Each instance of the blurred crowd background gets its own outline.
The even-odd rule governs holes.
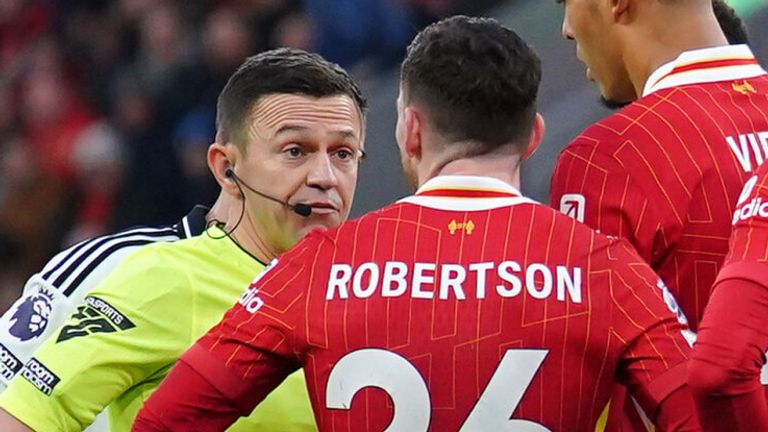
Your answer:
[[[559,37],[562,7],[549,0],[0,0],[0,311],[4,311],[21,290],[25,280],[59,249],[88,237],[139,224],[175,223],[194,204],[211,204],[218,190],[208,171],[204,154],[214,135],[215,101],[227,78],[247,56],[266,49],[287,46],[315,51],[347,68],[360,83],[371,103],[367,149],[371,158],[364,163],[354,215],[378,207],[408,192],[400,179],[393,135],[397,67],[413,34],[432,21],[457,13],[497,16],[525,36],[542,55],[545,72],[541,104],[555,143],[532,163],[537,174],[527,175],[528,193],[545,202],[548,177],[555,154],[577,131],[604,114],[576,62],[572,45]],[[767,27],[766,0],[741,0],[742,12]],[[764,46],[768,36],[756,38]]]
[[[0,264],[0,291],[17,293],[24,280],[59,248],[90,236],[138,224],[174,223],[195,203],[211,203],[218,192],[206,165],[205,150],[213,138],[216,97],[232,72],[248,55],[274,47],[289,46],[318,52],[352,71],[363,82],[375,80],[378,72],[396,66],[413,34],[427,23],[461,9],[476,13],[482,1],[473,1],[472,7],[462,7],[457,0],[112,0],[0,0]]]

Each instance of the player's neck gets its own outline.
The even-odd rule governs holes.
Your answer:
[[[430,171],[424,171],[424,175],[420,177],[420,185],[434,177],[442,175],[453,175],[480,176],[494,178],[502,181],[511,185],[517,189],[520,189],[519,156],[515,155],[493,155],[457,159],[435,166]]]
[[[626,42],[625,49],[625,62],[631,81],[638,97],[642,95],[645,84],[653,72],[663,65],[673,61],[686,51],[708,48],[727,45],[727,41],[712,13],[706,9],[687,13],[669,14],[660,19],[657,18],[645,25],[639,26],[624,38]]]

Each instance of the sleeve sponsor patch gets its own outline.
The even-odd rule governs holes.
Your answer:
[[[21,373],[22,377],[31,383],[32,385],[45,394],[49,396],[51,395],[56,385],[60,382],[60,378],[41,363],[33,357],[25,365]]]
[[[560,212],[582,223],[585,221],[585,209],[586,201],[584,196],[580,194],[565,194],[561,197],[560,204]]]
[[[70,321],[75,321],[74,323],[63,326],[56,341],[57,343],[78,337],[98,333],[110,333],[127,330],[135,327],[135,324],[130,321],[127,317],[105,301],[97,297],[91,296],[85,297],[85,304],[78,307],[77,312],[73,314]]]
[[[22,368],[22,363],[7,347],[0,343],[0,374],[6,382],[10,381]]]
[[[750,200],[748,199],[753,196],[754,189],[758,181],[758,176],[756,175],[750,178],[745,184],[739,197],[732,221],[734,225],[740,221],[745,221],[753,217],[758,216],[764,218],[768,218],[768,203],[765,203],[759,195]]]

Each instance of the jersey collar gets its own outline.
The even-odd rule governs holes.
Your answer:
[[[534,201],[522,196],[516,188],[500,180],[491,177],[446,175],[432,178],[419,188],[415,195],[407,197],[399,201],[437,209],[456,211],[466,211],[485,210],[523,203],[529,203]]]
[[[181,239],[190,238],[202,234],[205,230],[207,225],[206,216],[210,209],[207,207],[200,205],[195,205],[191,211],[179,222],[175,226],[176,229]]]
[[[725,46],[683,52],[678,58],[660,67],[651,74],[644,87],[643,97],[658,90],[685,85],[752,78],[766,73],[756,60],[750,48],[746,45],[729,45]]]

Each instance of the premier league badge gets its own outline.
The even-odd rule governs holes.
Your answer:
[[[11,319],[11,326],[9,330],[10,334],[22,341],[26,341],[39,336],[44,332],[47,326],[52,309],[51,304],[54,295],[47,289],[42,286],[37,292],[33,292],[23,298],[21,302],[17,307]]]

